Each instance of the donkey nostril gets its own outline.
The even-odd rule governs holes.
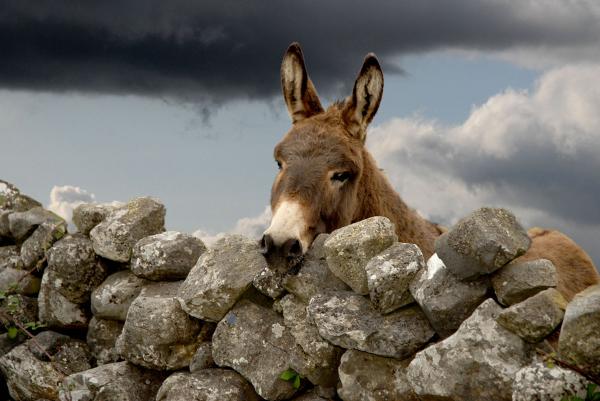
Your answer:
[[[273,241],[270,235],[266,234],[265,235],[264,234],[259,242],[260,252],[264,254],[268,254],[273,245]]]
[[[297,240],[293,240],[290,247],[288,252],[288,256],[292,257],[301,256],[302,252],[302,247],[299,241]]]

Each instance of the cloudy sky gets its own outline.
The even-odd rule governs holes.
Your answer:
[[[348,95],[365,53],[375,52],[383,65],[386,81],[383,103],[369,133],[367,145],[404,199],[428,218],[448,225],[482,205],[507,206],[526,224],[558,228],[576,239],[600,264],[600,5],[596,0],[535,0],[379,1],[367,3],[358,1],[175,1],[139,0],[88,2],[44,1],[33,3],[5,0],[0,12],[0,176],[66,216],[78,202],[125,200],[142,195],[158,196],[167,206],[167,228],[213,236],[228,230],[255,235],[269,218],[268,195],[276,169],[271,150],[290,125],[279,90],[279,64],[289,42],[301,42],[310,74],[325,103]]]

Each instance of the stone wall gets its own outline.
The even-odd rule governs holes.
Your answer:
[[[590,379],[600,374],[600,286],[591,287],[568,304],[556,289],[556,269],[547,259],[524,262],[514,259],[526,251],[531,242],[513,215],[504,209],[481,208],[465,218],[436,241],[436,254],[426,262],[417,245],[398,243],[391,221],[376,216],[317,238],[294,275],[271,271],[254,240],[230,234],[208,249],[201,240],[184,233],[164,231],[166,208],[154,198],[138,198],[120,206],[94,204],[80,205],[72,215],[79,232],[68,234],[65,222],[11,185],[0,180],[0,369],[13,400],[123,400],[128,401],[265,400],[559,400],[565,395],[584,395]],[[552,353],[558,337],[558,356],[579,368],[577,372],[549,362],[543,355]],[[23,327],[34,334],[33,340],[25,335]]]

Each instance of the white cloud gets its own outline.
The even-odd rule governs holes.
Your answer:
[[[192,235],[202,239],[207,246],[210,246],[225,235],[228,234],[238,234],[246,236],[253,239],[259,239],[270,223],[271,217],[271,210],[268,205],[261,214],[253,217],[245,217],[238,220],[232,229],[231,229],[226,232],[222,232],[214,234],[202,229],[197,229]]]
[[[525,224],[559,228],[573,236],[576,241],[587,245],[587,249],[600,263],[600,252],[596,250],[600,231],[600,111],[600,64],[587,64],[556,68],[542,75],[532,92],[508,90],[491,97],[483,104],[473,108],[469,117],[461,125],[445,126],[416,116],[393,120],[372,129],[369,134],[367,146],[405,201],[431,219],[446,224],[451,224],[474,209],[484,205],[504,206],[513,210]],[[596,235],[594,246],[589,235]]]
[[[95,195],[77,186],[66,185],[64,186],[54,186],[50,193],[50,202],[47,207],[48,210],[52,211],[65,219],[68,223],[71,230],[73,230],[74,226],[72,222],[72,213],[75,208],[81,204],[86,203],[91,203],[95,201]]]

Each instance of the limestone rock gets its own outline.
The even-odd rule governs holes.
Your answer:
[[[530,238],[511,212],[505,209],[485,207],[477,210],[461,220],[447,232],[438,237],[435,243],[435,251],[451,272],[460,278],[467,279],[491,273],[527,251],[531,242]]]
[[[78,206],[73,210],[72,219],[79,232],[88,236],[91,230],[105,219],[118,208],[123,206],[123,204],[119,202],[114,202],[112,203],[103,203],[105,204],[90,203],[82,204]]]
[[[491,282],[499,302],[504,305],[511,305],[521,302],[530,297],[543,290],[557,286],[556,268],[551,261],[544,259],[540,259],[528,261],[523,261],[516,259],[495,273],[491,278]]]
[[[541,362],[536,362],[519,370],[516,374],[513,387],[512,401],[529,401],[533,400],[546,401],[562,401],[565,396],[569,395],[574,396],[578,396],[582,399],[586,399],[586,388],[589,383],[587,379],[581,375],[579,373],[556,366],[550,368]]]
[[[219,321],[251,285],[255,276],[268,265],[260,251],[257,242],[238,235],[228,235],[221,239],[210,249],[202,255],[180,288],[178,296],[183,308],[188,314],[201,319],[211,321]]]
[[[160,388],[155,401],[259,401],[260,397],[256,393],[250,384],[240,375],[234,371],[225,369],[205,369],[193,373],[181,372],[174,373],[166,379]]]
[[[399,308],[415,301],[409,291],[409,285],[421,269],[425,267],[425,261],[422,253],[418,246],[414,244],[396,243],[371,259],[366,266],[367,278],[370,297],[372,302],[379,311],[383,313],[388,313]]]
[[[594,285],[579,293],[571,300],[566,309],[560,334],[559,343],[559,355],[567,361],[575,364],[586,372],[593,375],[600,375],[600,285]]]
[[[65,223],[63,219],[54,213],[37,206],[25,211],[11,213],[8,217],[11,234],[14,239],[20,242],[24,240],[40,225],[46,222],[59,224],[60,223]]]
[[[189,366],[189,370],[193,373],[201,370],[210,368],[214,366],[214,360],[212,354],[212,345],[211,341],[201,342],[193,356]]]
[[[381,315],[366,298],[352,292],[337,291],[318,295],[312,298],[307,308],[310,318],[314,321],[321,336],[331,343],[347,349],[355,349],[379,355],[403,359],[412,354],[429,341],[435,334],[426,317],[418,306],[409,306],[398,310],[388,315]]]
[[[62,401],[106,401],[110,400],[127,401],[144,401],[153,400],[165,376],[159,372],[144,369],[125,362],[117,362],[101,366],[71,375],[64,379],[58,399]]]
[[[151,282],[138,277],[128,271],[119,271],[107,277],[105,281],[92,292],[91,299],[91,308],[93,315],[99,318],[125,321],[129,307],[133,301],[139,294],[144,286]]]
[[[365,400],[374,401],[402,400],[407,401],[418,401],[417,397],[413,391],[406,377],[406,369],[410,361],[383,357],[355,350],[347,350],[342,357],[339,372],[341,386],[338,390],[339,397],[345,401],[361,401]]]
[[[116,349],[116,340],[121,333],[123,328],[123,322],[113,320],[101,319],[94,316],[90,321],[87,333],[87,343],[98,364],[99,365],[116,362],[120,360],[120,356]]]
[[[343,281],[357,293],[364,295],[369,293],[367,274],[365,268],[369,260],[393,244],[397,239],[393,223],[385,217],[375,216],[341,228],[332,232],[325,242],[324,246],[328,265],[333,274]]]
[[[498,323],[505,328],[518,335],[525,340],[532,343],[538,342],[548,335],[561,323],[567,303],[563,296],[558,291],[553,288],[549,288],[529,298],[502,311],[497,318]]]
[[[301,374],[305,363],[302,350],[296,344],[293,336],[286,327],[282,318],[275,311],[243,299],[219,322],[213,336],[213,356],[217,365],[231,367],[251,382],[257,393],[262,397],[270,401],[284,400],[290,398],[296,391],[290,382],[280,379],[280,374],[290,368]]]
[[[350,288],[342,281],[333,274],[327,265],[324,244],[329,236],[328,234],[320,234],[313,242],[305,256],[299,271],[296,275],[287,275],[284,279],[283,284],[286,290],[300,298],[303,302],[308,303],[313,296],[329,290],[349,290]]]
[[[269,267],[265,267],[254,277],[253,282],[254,287],[263,294],[274,299],[280,297],[285,291],[283,283],[287,274],[278,270],[272,269]]]
[[[116,347],[120,355],[125,359],[135,364],[148,368],[158,370],[175,370],[188,366],[199,344],[197,337],[200,331],[201,323],[184,312],[175,296],[175,290],[170,286],[162,287],[158,285],[153,289],[139,295],[130,305],[122,332],[117,340]]]
[[[67,223],[61,220],[59,221],[48,221],[44,222],[37,227],[31,236],[24,241],[21,247],[20,257],[24,268],[30,269],[36,266],[44,257],[46,252],[52,247],[53,243],[62,238],[67,233]]]
[[[327,401],[331,398],[324,398],[318,395],[316,391],[312,390],[304,394],[293,398],[292,401]]]
[[[512,397],[512,382],[517,371],[530,363],[532,357],[530,347],[519,337],[500,326],[495,320],[502,308],[494,301],[490,299],[482,303],[468,319],[463,322],[458,330],[451,336],[417,353],[407,369],[407,377],[418,397],[425,399],[433,399],[474,401],[485,400],[509,401]]]
[[[487,297],[488,279],[484,277],[468,282],[462,281],[450,272],[435,253],[428,261],[426,267],[410,285],[411,293],[426,315],[437,333],[442,337],[446,337],[454,332],[460,325]]]
[[[0,180],[0,210],[8,210],[20,212],[26,211],[32,208],[42,206],[39,202],[21,193],[19,189],[12,184],[6,181]]]
[[[39,278],[27,273],[27,271],[10,268],[5,268],[0,270],[0,291],[7,291],[16,285],[16,293],[27,295],[36,295],[40,289],[41,280]]]
[[[305,354],[305,358],[306,362],[303,371],[304,375],[314,384],[329,387],[335,387],[338,379],[337,368],[342,353],[341,349],[330,344],[320,336],[317,327],[308,317],[306,309],[307,305],[290,293],[282,299],[281,303],[284,320],[284,324],[290,331],[296,342],[302,349]]]
[[[90,318],[90,314],[87,305],[72,302],[61,294],[56,287],[62,283],[53,270],[48,269],[44,272],[38,297],[39,315],[39,320],[50,327],[72,329],[81,329],[87,327]]]
[[[15,245],[10,245],[6,246],[0,246],[0,270],[7,268],[18,269],[22,269],[22,262],[20,259],[19,253]]]
[[[111,260],[122,262],[130,261],[133,246],[142,238],[164,231],[164,220],[166,211],[164,205],[154,198],[143,197],[131,200],[124,206],[116,209],[90,231],[90,236],[96,254]]]
[[[107,272],[104,266],[98,263],[90,240],[86,237],[80,234],[68,235],[57,242],[54,245],[47,253],[48,263],[47,271],[52,271],[55,277],[53,284],[57,291],[71,302],[80,304],[89,301],[92,290],[101,284],[106,277]]]
[[[203,242],[199,239],[190,235],[174,231],[169,231],[163,233],[157,234],[144,238],[137,242],[133,249],[133,254],[131,262],[131,271],[138,276],[147,279],[160,281],[163,280],[174,280],[185,279],[189,272],[196,263],[201,254],[206,251],[206,247]]]

